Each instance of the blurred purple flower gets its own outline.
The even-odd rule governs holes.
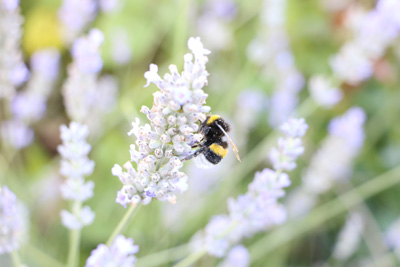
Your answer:
[[[120,7],[121,7],[123,1],[119,0],[99,0],[99,6],[102,12],[103,12],[107,13],[112,12],[116,10]]]
[[[43,96],[28,92],[29,91],[22,91],[24,92],[17,93],[14,97],[11,102],[11,106],[12,112],[15,118],[25,122],[30,123],[35,122],[42,118],[46,111],[46,100]]]
[[[231,266],[240,267],[246,267],[250,266],[250,256],[248,251],[245,247],[241,245],[237,245],[232,248],[222,263],[217,266],[220,267],[233,267]]]
[[[46,109],[46,103],[51,91],[58,73],[60,55],[58,51],[53,49],[48,49],[35,52],[31,59],[31,63],[32,73],[31,78],[28,83],[25,90],[18,92],[13,98],[11,102],[11,108],[14,118],[21,120],[28,124],[34,123],[41,119],[45,113]]]
[[[80,71],[87,73],[96,73],[100,71],[103,65],[103,62],[99,50],[100,46],[104,39],[104,35],[100,30],[96,29],[91,29],[87,37],[83,37],[76,40],[73,44],[71,51],[71,53]]]
[[[11,99],[16,91],[16,87],[19,86],[29,78],[29,72],[23,60],[23,56],[20,48],[20,44],[22,33],[22,28],[23,18],[21,15],[18,6],[20,1],[6,0],[2,0],[0,3],[0,26],[0,40],[7,40],[0,42],[0,98],[4,98]]]
[[[271,126],[276,126],[280,124],[286,120],[294,110],[298,103],[297,96],[292,93],[294,92],[284,91],[276,91],[272,96],[270,100],[269,118],[269,122]]]
[[[352,170],[352,164],[355,158],[359,153],[362,147],[364,140],[364,133],[363,126],[366,116],[363,110],[357,107],[353,107],[344,114],[332,120],[328,127],[329,135],[323,140],[319,150],[314,155],[310,160],[308,168],[302,175],[303,182],[301,186],[289,199],[288,205],[293,213],[290,214],[291,217],[296,217],[304,215],[317,203],[318,196],[332,188],[335,183],[340,183],[341,181],[350,177]]]
[[[21,244],[28,239],[28,213],[26,208],[17,198],[13,192],[9,190],[7,186],[0,187],[0,254],[9,253],[20,248]]]
[[[310,78],[309,83],[309,88],[310,94],[317,104],[325,108],[329,108],[337,104],[342,98],[342,92],[335,86],[332,83],[327,77],[320,75],[315,75]]]
[[[366,114],[360,107],[354,107],[350,109],[342,116],[334,119],[329,123],[328,130],[331,135],[341,137],[346,141],[347,145],[357,150],[363,145],[365,136],[364,131],[362,127],[366,119]]]
[[[0,2],[0,6],[1,5],[7,10],[12,11],[17,9],[19,5],[19,0],[3,0]]]
[[[85,267],[104,267],[109,266],[128,267],[132,267],[136,264],[136,259],[135,255],[139,250],[139,246],[135,245],[133,239],[129,238],[119,235],[114,240],[114,241],[109,248],[104,244],[99,244],[96,249],[92,250],[90,257],[87,259]]]
[[[397,0],[380,0],[375,8],[369,12],[356,17],[359,22],[355,23],[356,27],[355,36],[352,40],[343,45],[339,52],[330,59],[330,64],[336,78],[343,82],[356,85],[372,76],[374,62],[380,58],[388,47],[395,41],[400,32],[400,19],[398,19],[398,9],[400,6]],[[353,71],[348,71],[350,69]]]
[[[50,80],[54,80],[57,76],[59,71],[60,58],[60,54],[58,50],[49,48],[51,49],[49,49],[41,50],[34,53],[31,58],[31,68],[33,72],[40,74],[40,75],[45,77]]]
[[[71,229],[80,229],[85,226],[90,225],[94,221],[95,215],[94,213],[89,206],[84,206],[84,207],[79,210],[79,211],[72,213],[66,210],[62,210],[60,213],[62,223],[66,228]]]
[[[354,41],[353,43],[349,43],[342,47],[338,54],[337,54],[331,58],[330,63],[333,71],[336,77],[351,84],[357,84],[362,81],[368,78],[372,75],[373,69],[372,63],[370,61],[367,56],[359,47]],[[352,69],[352,72],[347,70]]]
[[[63,25],[64,29],[64,37],[67,42],[70,43],[78,36],[82,33],[86,26],[96,17],[97,9],[97,1],[93,0],[63,0],[62,6],[60,8],[58,12],[59,18]]]
[[[21,85],[29,79],[30,73],[27,67],[24,62],[21,62],[21,63],[17,65],[11,70],[10,77],[12,82],[15,86],[19,86]]]
[[[23,122],[19,120],[13,119],[15,120],[2,121],[0,126],[1,134],[2,139],[9,145],[17,149],[23,148],[29,145],[33,140],[34,136],[34,132]]]
[[[396,25],[399,30],[400,30],[400,19],[398,11],[400,10],[400,2],[397,0],[379,0],[377,4],[377,8],[378,12],[381,12],[383,16]]]

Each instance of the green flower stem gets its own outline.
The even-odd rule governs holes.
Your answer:
[[[191,265],[201,258],[201,257],[205,255],[207,251],[206,248],[203,248],[197,251],[192,253],[185,258],[177,264],[173,266],[175,267],[186,267]]]
[[[14,267],[21,267],[23,266],[17,250],[15,250],[11,252],[11,256],[13,264]]]
[[[61,263],[33,245],[27,244],[25,247],[24,252],[27,256],[28,257],[34,261],[39,266],[44,266],[61,267],[65,267],[65,265]]]
[[[71,230],[70,231],[70,239],[68,257],[67,266],[70,267],[77,267],[79,263],[80,240],[81,233],[81,229],[73,229]],[[82,205],[81,201],[75,201],[73,204],[72,210],[72,214],[79,214]]]
[[[188,253],[189,249],[187,244],[186,244],[178,246],[151,254],[141,258],[138,258],[137,262],[137,266],[141,266],[152,267],[167,263],[168,262],[174,261],[177,259],[184,258]]]
[[[400,182],[400,166],[399,166],[385,173],[373,178],[354,189],[342,194],[337,198],[313,210],[308,217],[301,221],[291,221],[260,239],[250,247],[250,252],[252,261],[255,261],[282,246],[305,234],[309,231],[318,227],[328,220],[333,218],[344,212],[348,209],[354,207],[369,198],[391,187]],[[346,202],[346,206],[342,204]]]
[[[106,244],[108,246],[110,246],[114,240],[117,235],[121,233],[128,223],[135,213],[134,211],[137,210],[137,205],[131,205],[127,211],[122,219],[112,233]]]

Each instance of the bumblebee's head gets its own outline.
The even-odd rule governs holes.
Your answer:
[[[207,116],[207,117],[204,123],[205,126],[212,127],[216,124],[220,125],[226,132],[229,132],[230,129],[229,124],[226,123],[224,119],[223,119],[218,115],[210,115],[212,116]]]

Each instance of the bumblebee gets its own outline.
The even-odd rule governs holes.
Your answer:
[[[238,160],[240,161],[240,159],[237,148],[228,134],[230,128],[229,124],[224,121],[220,116],[216,115],[211,115],[206,118],[202,123],[200,127],[200,132],[203,136],[202,140],[199,144],[195,144],[192,148],[200,147],[196,151],[183,159],[184,160],[189,160],[195,158],[198,165],[202,167],[209,167],[217,164],[227,155],[228,151],[228,142],[229,142]]]

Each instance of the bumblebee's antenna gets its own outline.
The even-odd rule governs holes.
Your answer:
[[[222,131],[228,139],[229,142],[235,154],[237,159],[238,159],[239,162],[241,162],[240,155],[239,157],[239,152],[236,146],[231,138],[228,134],[223,128],[224,127],[220,126],[217,122],[216,124]]]

